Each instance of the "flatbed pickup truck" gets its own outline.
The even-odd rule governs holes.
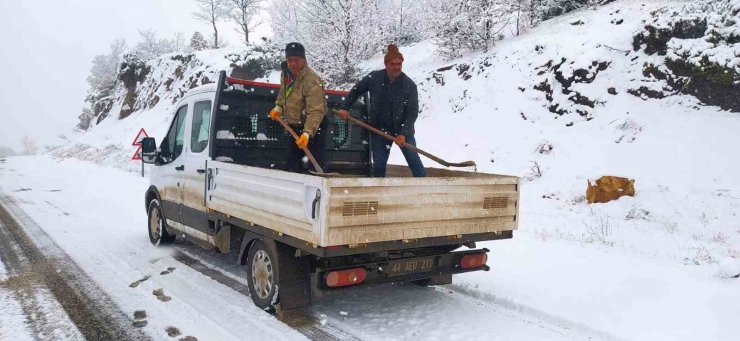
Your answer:
[[[201,246],[223,252],[239,252],[238,262],[245,267],[249,291],[255,304],[266,310],[288,310],[310,305],[312,297],[352,286],[408,281],[423,285],[451,284],[453,274],[487,270],[487,249],[476,249],[476,242],[511,238],[518,225],[520,182],[519,177],[432,168],[427,168],[428,178],[413,178],[406,166],[389,165],[387,178],[371,178],[372,161],[369,140],[380,137],[340,119],[330,110],[337,108],[347,93],[327,90],[329,132],[325,136],[327,171],[342,176],[323,176],[285,172],[289,143],[295,143],[280,124],[269,119],[268,114],[273,105],[280,85],[234,79],[221,72],[217,82],[192,89],[177,104],[170,127],[158,147],[154,137],[142,141],[144,162],[153,164],[149,188],[145,194],[149,238],[154,245],[171,243],[179,234]],[[368,112],[366,97],[351,108],[351,116],[361,120]]]

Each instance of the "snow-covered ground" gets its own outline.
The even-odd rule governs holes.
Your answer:
[[[627,94],[626,90],[637,86],[644,61],[650,57],[634,51],[627,55],[604,46],[631,51],[631,34],[640,30],[650,11],[666,3],[622,1],[595,11],[580,12],[555,19],[521,37],[502,42],[490,57],[477,55],[443,64],[413,57],[428,54],[432,47],[424,44],[405,49],[407,73],[422,84],[425,112],[416,129],[418,144],[448,160],[476,160],[479,171],[529,177],[522,188],[520,231],[510,242],[483,244],[491,250],[492,272],[459,276],[457,283],[463,292],[472,287],[481,297],[522,310],[568,320],[627,339],[658,340],[736,339],[740,335],[739,320],[740,280],[729,278],[740,273],[740,162],[738,155],[740,115],[695,105],[696,100],[681,96],[660,100],[644,100]],[[560,58],[587,65],[593,61],[609,61],[611,67],[599,73],[592,84],[576,84],[580,92],[600,102],[585,118],[575,113],[559,116],[548,111],[542,93],[533,89],[546,75],[537,78],[535,68]],[[587,182],[605,175],[621,176],[636,180],[637,195],[606,204],[586,205],[584,198]],[[444,71],[444,87],[432,80],[429,65],[478,64],[486,57],[492,67],[474,69],[469,80],[463,80],[455,69]],[[542,167],[542,177],[531,176],[533,161]],[[403,157],[395,148],[390,161],[403,164]],[[617,96],[606,93],[609,87],[616,87]],[[620,26],[611,24],[613,19],[625,20]],[[542,144],[551,146],[540,154]],[[570,25],[580,19],[585,25]]]
[[[148,324],[142,329],[155,340],[168,340],[166,329],[174,326],[184,335],[194,336],[201,340],[236,340],[249,339],[282,340],[305,339],[299,333],[253,305],[249,297],[204,275],[174,258],[176,252],[183,252],[199,260],[205,265],[238,280],[244,271],[233,265],[235,255],[215,255],[187,243],[166,249],[152,247],[146,233],[146,219],[141,197],[148,186],[148,180],[129,172],[81,161],[41,157],[9,157],[0,173],[0,192],[10,197],[11,204],[27,214],[29,224],[36,224],[94,280],[128,316],[133,316],[135,311],[146,310]],[[390,285],[344,291],[316,301],[309,313],[321,322],[362,340],[458,340],[471,339],[564,340],[613,339],[611,336],[564,319],[556,319],[510,308],[495,301],[475,298],[482,293],[474,291],[472,295],[454,286],[442,288],[424,288],[409,284],[400,286]],[[0,318],[9,320],[13,328],[22,328],[24,315],[9,303],[5,310],[0,310]],[[163,302],[153,295],[153,291],[161,288],[171,300]],[[133,288],[129,285],[146,277],[150,277]],[[162,272],[174,268],[169,274]],[[484,322],[470,323],[479,319]]]
[[[26,317],[19,302],[13,295],[13,294],[5,290],[0,290],[0,340],[7,341],[13,340],[24,341],[28,341],[33,340],[31,331],[26,323]]]
[[[631,34],[641,28],[641,22],[659,3],[625,1],[598,10],[575,13],[546,23],[524,36],[501,42],[490,56],[478,55],[444,64],[415,57],[429,54],[432,48],[425,43],[401,51],[407,54],[406,71],[421,84],[424,110],[416,128],[418,144],[450,161],[475,160],[479,171],[519,175],[526,179],[522,189],[521,232],[547,243],[565,242],[572,245],[596,247],[610,253],[621,253],[637,259],[662,261],[705,272],[711,277],[719,273],[717,265],[721,259],[740,259],[740,171],[740,160],[735,157],[740,140],[740,115],[719,110],[715,107],[694,106],[695,101],[682,95],[662,100],[644,100],[625,93],[642,69],[643,53],[633,52],[628,56],[602,46],[630,50]],[[592,84],[573,84],[584,88],[578,91],[600,102],[585,118],[575,113],[560,116],[547,110],[543,93],[532,88],[541,81],[533,70],[549,61],[561,58],[585,65],[595,61],[608,61],[612,66],[598,74]],[[605,174],[635,179],[637,194],[611,203],[587,205],[584,198],[588,180],[594,180]],[[437,84],[431,76],[430,66],[457,65],[463,63],[474,66],[469,80],[463,80],[455,69],[443,71],[445,86]],[[403,155],[394,147],[390,161],[403,164]],[[531,168],[535,161],[541,166],[542,176],[533,176]],[[625,21],[621,26],[609,24],[616,16]],[[569,22],[583,20],[586,26],[572,26]],[[491,67],[477,66],[486,57]],[[607,94],[608,87],[615,87],[618,95]],[[536,46],[544,46],[541,53],[532,53]]]
[[[449,161],[475,160],[479,171],[523,176],[519,229],[512,240],[479,244],[489,249],[492,271],[458,275],[454,285],[432,290],[406,286],[349,293],[320,300],[312,311],[355,335],[371,339],[448,339],[461,335],[439,321],[440,311],[451,326],[458,326],[481,339],[550,339],[556,336],[539,334],[541,328],[514,335],[506,322],[534,320],[556,334],[577,338],[586,335],[604,339],[665,340],[736,340],[740,334],[740,278],[740,234],[740,161],[738,157],[740,115],[701,105],[693,98],[681,95],[659,100],[635,97],[626,91],[643,86],[642,66],[653,57],[632,50],[632,39],[653,10],[665,5],[682,6],[686,2],[629,0],[552,19],[522,36],[503,40],[488,54],[472,54],[456,61],[444,61],[434,55],[434,47],[429,41],[400,49],[405,56],[404,71],[419,84],[422,112],[416,126],[418,146]],[[274,338],[301,338],[299,334],[253,307],[249,298],[240,296],[172,260],[169,253],[148,246],[142,197],[148,182],[129,172],[117,171],[106,166],[43,158],[9,158],[0,167],[0,186],[79,263],[129,312],[143,308],[152,312],[147,332],[165,336],[164,327],[176,324],[185,334],[212,339],[234,339],[244,335]],[[86,153],[84,159],[135,171],[141,164],[126,161],[136,148],[128,147],[141,126],[160,141],[173,113],[167,103],[119,121],[111,117],[58,151],[75,156],[74,147],[84,143],[100,150],[107,157],[95,158]],[[585,203],[586,183],[605,174],[635,179],[636,195],[605,204]],[[566,78],[580,69],[588,70],[592,83],[573,83],[570,88],[596,103],[594,108],[575,103],[560,93],[561,85],[547,62],[566,59],[560,70]],[[490,310],[515,316],[495,323],[478,318]],[[173,298],[165,309],[150,292],[161,287]],[[392,163],[405,164],[400,151],[394,147],[390,158]],[[551,100],[534,87],[544,84],[554,89]],[[382,55],[364,64],[369,68],[382,68]],[[127,285],[146,275],[153,276],[134,290]],[[162,277],[158,272],[174,265],[176,272]],[[570,112],[561,116],[547,110],[553,106]],[[390,319],[404,315],[410,328]],[[539,178],[532,170],[535,161],[542,169]],[[203,311],[193,305],[206,302],[210,310]],[[578,331],[574,335],[563,331],[562,327]],[[25,185],[34,190],[14,192]]]
[[[0,289],[0,341],[30,341],[37,340],[60,341],[84,341],[85,339],[64,311],[62,307],[48,290],[42,289],[29,289],[23,301],[33,306],[24,308],[34,312],[31,316],[24,310],[23,305],[13,293],[7,290]]]
[[[2,257],[0,257],[0,281],[5,281],[7,278],[7,270],[4,265]]]
[[[46,157],[19,157],[8,159],[0,173],[0,190],[13,198],[13,203],[26,212],[31,220],[45,231],[120,307],[129,317],[139,310],[146,310],[148,323],[144,330],[156,339],[168,339],[166,328],[177,327],[183,335],[191,335],[204,340],[242,340],[245,336],[268,340],[291,340],[304,339],[301,335],[254,306],[251,299],[220,285],[172,259],[170,250],[153,248],[146,234],[146,216],[142,214],[141,194],[148,186],[146,180],[131,173],[74,160],[53,160]],[[163,303],[152,292],[164,288],[164,294],[172,299]],[[128,285],[146,276],[152,277],[133,288]],[[159,275],[170,267],[177,268],[171,274]]]

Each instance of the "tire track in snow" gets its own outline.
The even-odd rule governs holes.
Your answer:
[[[514,322],[530,326],[534,329],[544,330],[556,338],[612,340],[620,340],[619,338],[604,332],[536,310],[526,308],[514,303],[500,300],[493,300],[488,297],[481,297],[481,293],[471,289],[466,292],[458,285],[445,286],[426,289],[409,286],[427,298],[434,297],[438,300],[445,301],[445,297],[457,302],[463,306],[474,307],[478,306],[483,307],[493,315],[500,316]],[[174,258],[184,264],[197,263],[196,270],[231,288],[248,296],[248,292],[237,268],[232,265],[236,263],[236,256],[232,254],[228,255],[215,255],[202,251],[199,247],[185,242],[175,244],[180,254]],[[333,318],[329,318],[331,324],[321,325],[316,317],[318,311],[332,307],[342,309],[325,300],[322,304],[318,301],[313,312],[302,311],[283,321],[310,339],[315,340],[344,340],[348,339],[359,340],[363,339],[354,335],[363,335],[363,329],[357,329]],[[312,334],[312,328],[319,328],[321,335]],[[365,335],[371,339],[378,339],[378,335]],[[330,338],[320,338],[327,333],[334,336]],[[308,321],[306,325],[301,325],[301,319]],[[530,336],[525,333],[521,336],[525,339]],[[396,291],[398,298],[405,297]]]
[[[89,341],[98,340],[126,340],[139,341],[150,340],[147,336],[131,326],[131,321],[115,304],[84,272],[80,267],[54,243],[52,239],[18,208],[11,198],[0,194],[0,218],[3,228],[0,228],[0,248],[3,260],[9,269],[9,274],[18,276],[5,282],[9,287],[21,290],[27,289],[34,282],[48,290],[63,309],[85,339]],[[24,311],[28,315],[33,315],[34,311]],[[39,301],[37,309],[43,309]],[[30,295],[38,300],[38,295]]]
[[[0,220],[0,265],[4,271],[0,274],[0,303],[2,303],[2,313],[15,315],[13,317],[1,316],[0,323],[10,323],[9,327],[2,326],[0,330],[0,340],[6,340],[4,332],[9,332],[16,338],[23,340],[39,339],[43,332],[42,327],[35,323],[29,323],[30,317],[36,312],[30,307],[34,304],[27,297],[32,284],[31,277],[24,275],[24,269],[28,270],[30,263],[22,255],[17,245],[13,243],[13,239],[7,227]],[[21,285],[25,290],[21,290]],[[32,335],[36,335],[35,339]]]
[[[311,340],[320,341],[332,341],[337,340],[348,341],[361,340],[350,334],[335,327],[327,325],[322,325],[317,318],[302,310],[297,310],[282,314],[278,319],[291,327]],[[193,254],[182,249],[182,244],[180,250],[174,257],[175,260],[224,285],[246,296],[249,296],[248,287],[243,283],[235,279],[216,266],[208,263]]]
[[[39,272],[48,271],[44,266],[32,263],[19,246],[9,227],[0,220],[0,258],[3,262],[3,266],[7,266],[7,277],[0,278],[0,292],[3,296],[3,304],[7,304],[8,313],[15,315],[13,323],[18,324],[14,329],[12,335],[23,340],[54,341],[75,341],[84,340],[83,336],[67,315],[48,289],[44,285]],[[0,340],[5,340],[2,334]],[[1,212],[0,217],[4,217]]]
[[[454,284],[441,288],[434,288],[441,292],[451,293],[465,299],[488,305],[499,307],[524,316],[530,316],[554,325],[564,326],[572,330],[576,330],[582,333],[598,339],[610,341],[622,341],[623,339],[617,336],[559,316],[551,314],[545,311],[519,303],[513,300],[504,298],[472,288],[464,284]]]

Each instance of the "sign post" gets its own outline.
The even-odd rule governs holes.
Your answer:
[[[131,159],[135,161],[140,160],[141,161],[141,165],[142,177],[144,177],[144,164],[142,154],[142,140],[146,137],[148,137],[148,135],[144,129],[142,127],[132,143],[132,146],[136,146],[138,147]]]

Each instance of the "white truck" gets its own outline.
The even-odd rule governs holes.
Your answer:
[[[287,145],[294,142],[280,124],[269,119],[268,112],[273,106],[280,85],[254,82],[231,78],[222,71],[217,82],[190,90],[178,103],[170,128],[158,147],[154,138],[143,139],[143,162],[153,164],[149,189],[145,194],[149,238],[154,245],[170,243],[180,234],[201,246],[226,253],[238,245],[238,262],[245,267],[249,291],[255,304],[266,310],[287,310],[310,305],[312,296],[352,286],[409,281],[422,285],[450,284],[453,274],[490,269],[486,266],[488,249],[476,249],[475,242],[512,238],[517,227],[520,179],[516,177],[428,168],[426,178],[413,178],[406,166],[389,165],[387,178],[371,178],[372,160],[368,141],[380,137],[340,119],[331,113],[348,93],[327,90],[329,133],[325,136],[327,171],[343,175],[338,177],[293,173],[282,170],[287,160]],[[367,116],[366,101],[359,101],[350,111],[354,118]]]

